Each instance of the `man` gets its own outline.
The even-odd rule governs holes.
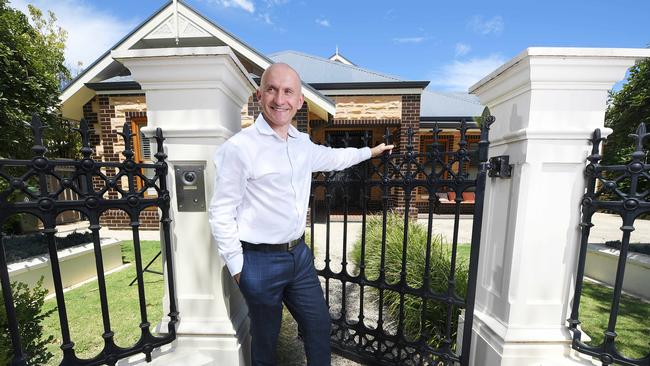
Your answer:
[[[335,149],[313,144],[307,134],[299,132],[291,125],[291,121],[304,102],[299,75],[285,63],[272,64],[263,74],[260,87],[255,93],[263,111],[254,124],[232,137],[218,149],[215,159],[217,173],[215,190],[209,209],[211,227],[221,255],[248,304],[252,342],[251,349],[252,365],[275,365],[276,345],[281,322],[283,301],[296,320],[303,336],[308,364],[315,366],[330,365],[330,316],[313,263],[313,256],[303,239],[311,184],[311,172],[341,170],[391,149],[392,145],[381,144],[373,148],[357,148]]]

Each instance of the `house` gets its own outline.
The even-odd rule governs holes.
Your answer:
[[[94,130],[90,143],[95,147],[95,157],[104,161],[119,161],[124,148],[117,133],[125,122],[130,124],[135,136],[136,159],[143,162],[152,158],[147,140],[141,137],[140,128],[147,125],[147,107],[144,93],[125,67],[111,57],[111,50],[214,46],[229,46],[253,78],[259,78],[265,68],[275,62],[284,62],[295,68],[301,76],[305,104],[297,114],[294,123],[299,130],[309,133],[314,141],[323,143],[329,139],[333,146],[340,146],[345,135],[349,137],[351,146],[362,145],[362,138],[367,132],[371,145],[383,141],[386,128],[400,140],[394,140],[399,149],[404,149],[407,131],[411,129],[416,132],[415,149],[425,151],[432,141],[432,128],[435,122],[441,130],[440,141],[448,150],[458,147],[458,121],[480,115],[482,108],[475,98],[466,94],[443,93],[426,90],[429,81],[404,80],[360,67],[340,54],[338,49],[329,59],[293,51],[285,51],[265,56],[182,2],[175,4],[171,0],[78,75],[61,93],[63,117],[72,120],[86,119]],[[119,211],[109,211],[103,217],[102,224],[109,227],[127,227],[129,223],[127,215]],[[243,126],[252,123],[261,110],[253,94],[241,113]],[[145,213],[140,219],[142,228],[158,228],[157,212],[153,210]],[[427,193],[418,191],[416,201],[422,209],[426,205]],[[468,142],[478,142],[478,130],[468,132]],[[117,173],[108,169],[105,173],[109,178]],[[118,192],[111,190],[106,194],[117,197]],[[401,200],[398,193],[395,202],[399,207]]]

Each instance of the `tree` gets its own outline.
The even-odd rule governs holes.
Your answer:
[[[643,122],[650,128],[650,59],[645,59],[637,62],[630,70],[627,81],[620,91],[610,93],[610,103],[605,115],[605,126],[613,129],[613,133],[607,138],[604,157],[604,163],[609,164],[625,164],[630,160],[630,156],[635,147],[629,135],[635,133],[639,124]]]
[[[63,157],[70,157],[75,149],[76,139],[72,138],[70,130],[58,111],[60,86],[61,79],[69,78],[69,73],[64,64],[64,47],[67,33],[57,25],[55,15],[49,11],[46,18],[41,11],[32,5],[28,6],[31,24],[25,14],[8,6],[7,0],[0,0],[0,126],[2,133],[0,137],[0,158],[14,158],[27,159],[31,157],[32,134],[26,123],[31,120],[31,114],[37,114],[48,128],[45,133],[46,143],[50,156]]]

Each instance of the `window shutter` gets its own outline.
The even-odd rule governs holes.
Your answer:
[[[151,147],[150,140],[147,138],[145,136],[142,132],[140,132],[142,151],[142,155],[143,161],[149,161],[152,159],[151,152]]]

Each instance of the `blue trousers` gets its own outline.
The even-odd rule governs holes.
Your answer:
[[[251,339],[251,358],[253,366],[276,365],[276,349],[282,318],[283,301],[297,323],[303,337],[308,366],[329,366],[331,361],[330,336],[330,316],[314,266],[312,253],[303,241],[290,252],[265,252],[248,250],[244,252],[244,262],[239,285],[249,308]]]

